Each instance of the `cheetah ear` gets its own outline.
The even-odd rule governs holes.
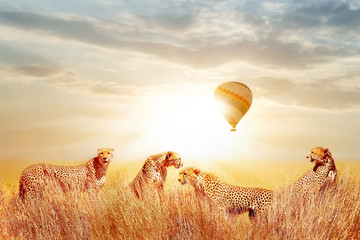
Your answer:
[[[166,156],[166,160],[170,159],[170,158],[172,154],[172,153],[173,152],[169,151]]]
[[[325,157],[324,162],[327,163],[328,161],[328,157],[327,157],[328,155],[331,159],[332,157],[331,153],[328,148],[325,148],[324,151]]]
[[[331,157],[331,154],[328,148],[325,148],[324,151],[325,156],[326,155],[330,155]]]
[[[331,152],[328,150],[326,153],[326,155],[330,157],[332,160],[333,158]]]
[[[194,169],[194,173],[197,175],[199,175],[200,171],[199,169]]]

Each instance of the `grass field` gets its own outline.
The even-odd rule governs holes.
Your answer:
[[[19,161],[15,162],[0,162],[0,175],[2,179],[0,186],[0,239],[360,239],[360,162],[335,162],[340,173],[336,187],[321,195],[303,199],[294,198],[282,191],[310,168],[312,164],[305,160],[301,162],[294,161],[282,162],[275,161],[224,163],[184,162],[184,166],[194,166],[213,173],[223,180],[234,185],[263,187],[273,190],[279,194],[266,215],[250,222],[246,213],[233,219],[211,210],[206,204],[198,205],[191,186],[180,185],[177,180],[177,169],[169,169],[163,200],[154,199],[142,201],[137,200],[129,191],[127,185],[140,169],[142,162],[125,162],[113,161],[110,165],[107,176],[107,181],[96,202],[88,200],[86,195],[75,196],[71,193],[60,195],[51,193],[41,202],[25,205],[18,202],[18,182],[21,172],[30,162]]]

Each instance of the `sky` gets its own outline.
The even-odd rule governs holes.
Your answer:
[[[184,161],[232,161],[236,162],[256,160],[304,160],[312,147],[321,146],[328,147],[336,160],[359,160],[360,112],[360,3],[356,1],[273,1],[251,0],[217,1],[208,0],[190,1],[171,0],[167,1],[153,0],[146,1],[82,0],[0,0],[0,160],[24,159],[33,161],[72,160],[88,159],[96,155],[96,149],[100,147],[114,147],[116,161],[140,160],[157,153],[170,150],[180,153]],[[253,93],[253,101],[249,111],[239,123],[236,132],[230,132],[231,128],[214,106],[213,94],[216,87],[225,81],[239,81],[249,86]]]

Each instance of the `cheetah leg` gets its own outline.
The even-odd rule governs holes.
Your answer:
[[[135,197],[141,200],[145,199],[144,198],[144,193],[146,190],[143,183],[141,182],[140,182],[136,184],[131,188],[133,193],[134,193]]]
[[[147,186],[148,184],[147,177],[146,179],[143,175],[141,178],[133,180],[135,181],[133,185],[131,187],[133,194],[134,192],[135,197],[141,200],[143,200],[145,199],[147,194],[149,190]]]
[[[96,189],[87,189],[87,193],[89,197],[89,199],[91,199],[93,201],[97,200],[98,191],[100,190]]]
[[[131,189],[134,194],[136,198],[141,199],[142,199],[137,189],[133,188],[131,188]]]
[[[164,187],[162,183],[161,185],[160,185],[156,188],[157,190],[157,194],[160,200],[160,203],[163,203],[164,199],[164,189],[163,191]]]
[[[255,209],[249,208],[249,218],[251,221],[254,220],[257,215],[257,211],[253,210]]]
[[[229,216],[228,212],[229,213],[226,205],[224,205],[221,201],[215,200],[216,201],[211,201],[212,204],[213,202],[216,207],[215,209],[218,214],[222,214],[223,215],[227,218]]]
[[[202,203],[204,199],[202,195],[199,193],[197,192],[199,191],[195,191],[195,196],[199,211],[202,216],[204,213]]]
[[[19,188],[19,196],[22,203],[26,202],[25,201],[25,196],[26,192],[25,187],[22,181],[20,181]]]

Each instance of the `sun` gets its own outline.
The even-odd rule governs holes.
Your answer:
[[[178,151],[184,157],[198,161],[224,159],[225,156],[233,157],[234,153],[246,147],[242,140],[247,131],[230,132],[231,127],[216,109],[212,96],[202,95],[190,95],[188,94],[183,96],[179,95],[162,97],[158,107],[158,112],[154,112],[155,116],[148,125],[152,125],[147,134],[150,134],[156,143],[157,148],[162,149]]]

